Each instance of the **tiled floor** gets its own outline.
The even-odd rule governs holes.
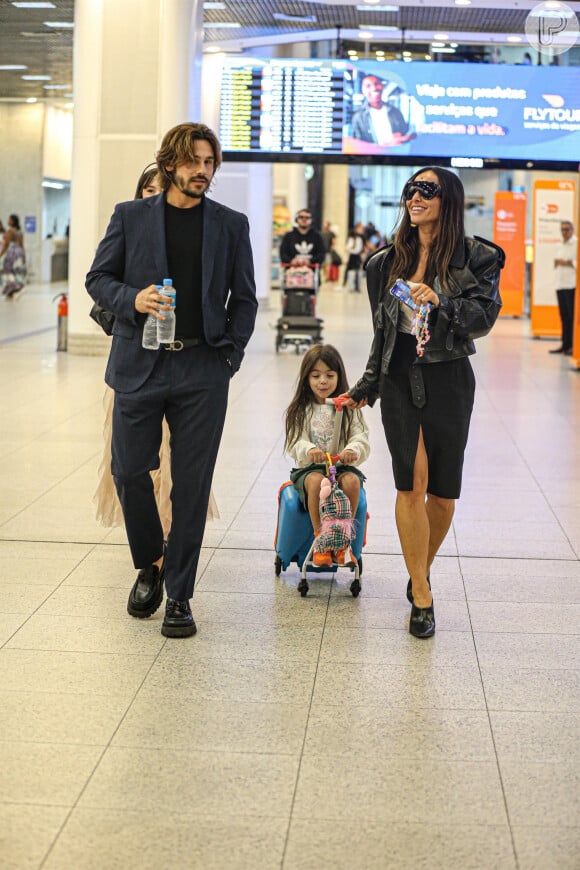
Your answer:
[[[418,868],[449,870],[571,870],[580,867],[579,765],[580,463],[580,376],[564,358],[546,353],[553,343],[530,340],[527,320],[502,320],[474,358],[478,389],[464,479],[464,494],[432,575],[438,623],[435,639],[419,642],[407,633],[406,577],[393,519],[394,489],[378,408],[367,413],[374,450],[366,466],[370,517],[361,596],[353,600],[342,572],[337,582],[315,576],[306,600],[297,593],[297,567],[275,579],[273,545],[278,485],[287,478],[289,464],[282,454],[283,411],[290,398],[301,357],[273,351],[277,301],[261,310],[244,366],[232,383],[230,407],[214,487],[222,518],[208,525],[193,609],[200,631],[192,640],[165,640],[160,633],[161,612],[147,621],[131,620],[124,607],[134,575],[123,532],[97,526],[92,501],[101,442],[104,359],[56,354],[54,286],[30,287],[18,303],[0,309],[0,479],[0,559],[3,581],[0,597],[0,867],[5,868],[264,870],[402,870]],[[352,381],[362,371],[369,343],[370,320],[365,297],[322,290],[318,312],[325,318],[325,338],[342,349]]]

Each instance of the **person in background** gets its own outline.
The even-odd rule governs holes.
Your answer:
[[[474,339],[488,334],[500,312],[499,277],[506,258],[503,251],[491,242],[466,237],[464,229],[464,189],[457,175],[437,165],[416,171],[402,189],[400,218],[394,242],[371,257],[367,265],[367,283],[374,325],[374,335],[366,370],[349,394],[351,407],[361,407],[380,398],[382,421],[391,458],[397,492],[395,513],[398,532],[409,577],[406,595],[412,606],[409,631],[416,638],[429,638],[436,632],[430,569],[452,523],[455,501],[460,496],[464,456],[476,386],[469,356],[475,353]],[[389,291],[395,289],[405,294],[399,278],[406,282],[414,310]]]
[[[284,235],[280,247],[280,260],[282,264],[301,265],[320,265],[324,262],[326,251],[324,241],[320,233],[312,228],[312,214],[309,209],[303,208],[296,214],[295,227]]]
[[[328,253],[332,247],[332,243],[336,238],[336,234],[332,229],[331,225],[329,221],[325,221],[322,230],[321,234],[325,248],[326,253]]]
[[[16,214],[10,214],[8,221],[8,225],[5,231],[0,250],[0,258],[4,257],[0,278],[0,284],[2,288],[2,294],[7,301],[13,301],[20,297],[25,288],[26,276],[26,260],[24,248],[23,234],[21,228],[19,218]]]
[[[574,226],[571,221],[563,220],[560,225],[560,230],[563,240],[558,247],[554,261],[554,269],[556,277],[557,297],[562,330],[561,339],[561,345],[557,348],[549,351],[549,353],[572,355],[574,316],[574,306],[577,276],[577,260],[578,240],[574,232]]]
[[[147,618],[159,609],[166,586],[167,598],[161,633],[167,637],[189,637],[198,631],[190,607],[207,514],[211,482],[225,420],[230,379],[238,370],[256,322],[257,300],[247,216],[205,197],[221,161],[221,146],[214,132],[202,123],[182,123],[166,132],[157,155],[158,170],[163,179],[164,194],[118,204],[86,278],[86,287],[95,302],[114,313],[113,339],[105,376],[107,384],[115,390],[112,444],[112,472],[123,512],[129,545],[138,574],[130,593],[126,610],[136,618]],[[150,471],[158,466],[164,416],[171,432],[172,521],[166,548]],[[177,293],[175,341],[152,351],[142,347],[143,328],[148,315],[162,321],[171,301],[157,288],[170,275]]]
[[[121,526],[123,522],[122,508],[117,495],[111,470],[111,461],[112,421],[114,401],[114,391],[106,385],[103,401],[105,417],[103,430],[104,444],[103,455],[98,468],[98,483],[93,499],[96,506],[96,517],[98,522],[105,527],[110,528]],[[163,529],[164,540],[167,540],[171,526],[171,498],[170,432],[165,418],[163,422],[162,441],[159,456],[159,467],[151,472],[159,514]],[[158,172],[157,163],[152,163],[144,169],[138,181],[134,199],[141,199],[163,193],[163,181]],[[207,519],[212,520],[220,517],[214,493],[210,490]]]
[[[360,222],[350,230],[347,240],[346,249],[347,261],[344,276],[344,285],[348,287],[349,292],[360,292],[361,272],[366,241],[364,231],[364,225]]]

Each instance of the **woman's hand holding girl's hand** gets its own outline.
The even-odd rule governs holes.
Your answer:
[[[345,449],[339,455],[339,460],[345,465],[353,464],[358,458],[358,454],[354,451],[350,449]]]
[[[314,447],[308,451],[308,455],[311,460],[311,462],[316,463],[324,463],[326,458],[325,453],[318,448]]]
[[[439,298],[437,293],[429,286],[423,283],[408,282],[412,298],[415,303],[419,305],[429,303],[435,308],[439,307]]]
[[[338,398],[344,401],[344,407],[354,408],[358,409],[367,405],[368,400],[365,396],[360,402],[356,402],[352,399],[348,393],[344,393],[346,394],[341,394]]]

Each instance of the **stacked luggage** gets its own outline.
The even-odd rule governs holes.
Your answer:
[[[282,348],[293,347],[296,353],[322,341],[322,320],[316,316],[316,300],[319,284],[319,265],[294,266],[289,264],[280,264],[280,277],[282,300],[282,313],[276,324],[276,353]]]

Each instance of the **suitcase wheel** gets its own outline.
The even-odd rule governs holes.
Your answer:
[[[350,589],[351,593],[354,598],[358,597],[359,594],[361,590],[361,585],[359,580],[357,579],[356,579],[351,582]]]
[[[309,588],[308,584],[306,580],[301,579],[300,583],[299,583],[297,588],[300,593],[301,597],[306,597]]]
[[[275,575],[278,579],[279,578],[282,570],[282,562],[278,554],[275,558]]]

